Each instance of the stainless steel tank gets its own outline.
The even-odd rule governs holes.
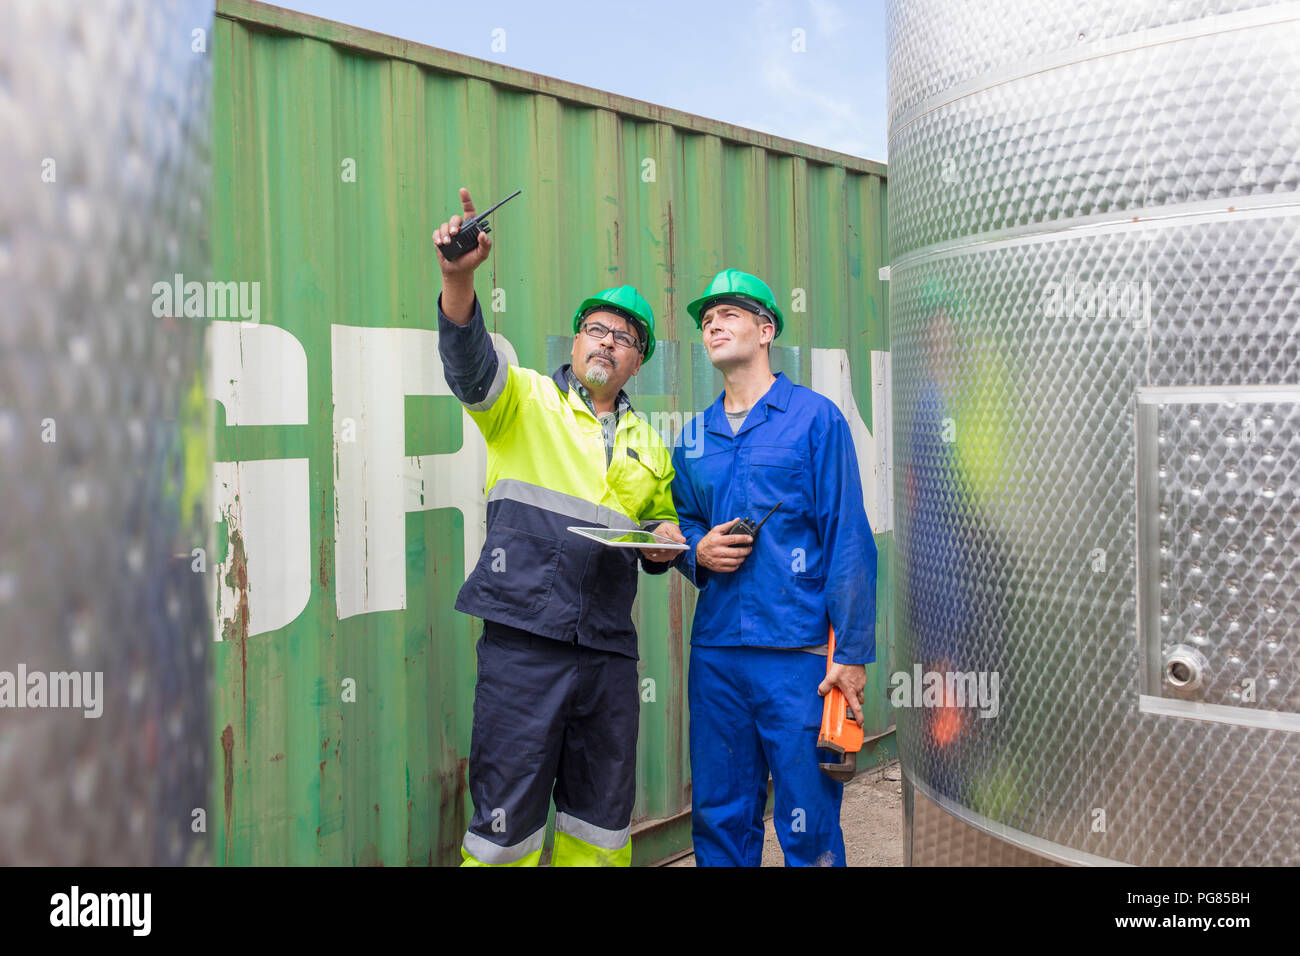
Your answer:
[[[211,423],[201,375],[204,321],[177,307],[158,308],[154,284],[209,280],[208,227],[212,0],[161,3],[5,1],[0,12],[0,351],[0,864],[177,864],[207,859],[210,761],[207,591],[216,557],[206,550],[212,518],[205,503],[211,470]]]
[[[1300,4],[1200,0],[1067,3],[918,1],[889,5],[890,276],[896,482],[898,736],[906,778],[907,839],[912,863],[1118,863],[1172,865],[1300,865]]]

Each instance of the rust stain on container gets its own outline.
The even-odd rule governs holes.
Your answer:
[[[231,829],[233,814],[233,752],[234,738],[232,726],[228,724],[221,733],[221,742],[223,753],[223,780],[226,863],[230,862],[233,841]]]
[[[328,538],[322,535],[318,551],[318,581],[323,592],[328,592],[330,587],[328,556],[330,552]],[[322,523],[329,515],[328,505],[329,499],[329,491],[322,491],[321,502],[321,513]]]
[[[224,621],[222,629],[222,641],[233,641],[239,646],[241,673],[241,700],[246,716],[247,708],[247,665],[246,644],[248,629],[248,592],[249,588],[246,551],[242,534],[237,526],[230,522],[227,514],[227,525],[232,528],[230,535],[230,565],[225,578],[225,584],[237,593],[237,602],[234,615]]]
[[[438,834],[437,849],[438,858],[444,861],[459,859],[459,851],[467,825],[465,804],[468,758],[460,758],[452,769],[438,774],[439,782]]]

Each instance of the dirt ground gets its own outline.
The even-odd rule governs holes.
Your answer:
[[[897,760],[878,768],[863,772],[846,785],[841,813],[841,826],[844,834],[848,866],[903,866],[901,772]],[[764,867],[785,865],[770,815],[765,820],[765,841],[762,863]],[[694,855],[689,855],[666,865],[673,866],[695,866]]]

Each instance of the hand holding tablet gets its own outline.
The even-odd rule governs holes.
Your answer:
[[[568,530],[611,547],[637,548],[659,550],[689,550],[690,545],[677,542],[669,538],[646,531],[570,526]]]

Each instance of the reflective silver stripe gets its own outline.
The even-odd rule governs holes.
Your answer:
[[[625,846],[630,839],[630,824],[620,830],[610,830],[598,827],[565,813],[556,812],[556,831],[566,833],[600,849],[617,850]]]
[[[544,826],[524,840],[511,846],[502,847],[472,832],[467,831],[463,841],[463,847],[475,860],[490,865],[502,865],[516,862],[541,849],[545,838]]]
[[[488,502],[505,499],[517,501],[554,513],[562,515],[583,524],[627,530],[639,530],[639,525],[626,515],[609,507],[598,505],[585,499],[555,491],[541,486],[515,479],[502,479],[493,486],[487,497]]]
[[[496,352],[498,360],[498,366],[493,380],[485,397],[482,401],[472,404],[466,403],[465,407],[472,411],[486,411],[493,405],[504,390],[507,380],[509,364],[505,355],[497,347]]]

